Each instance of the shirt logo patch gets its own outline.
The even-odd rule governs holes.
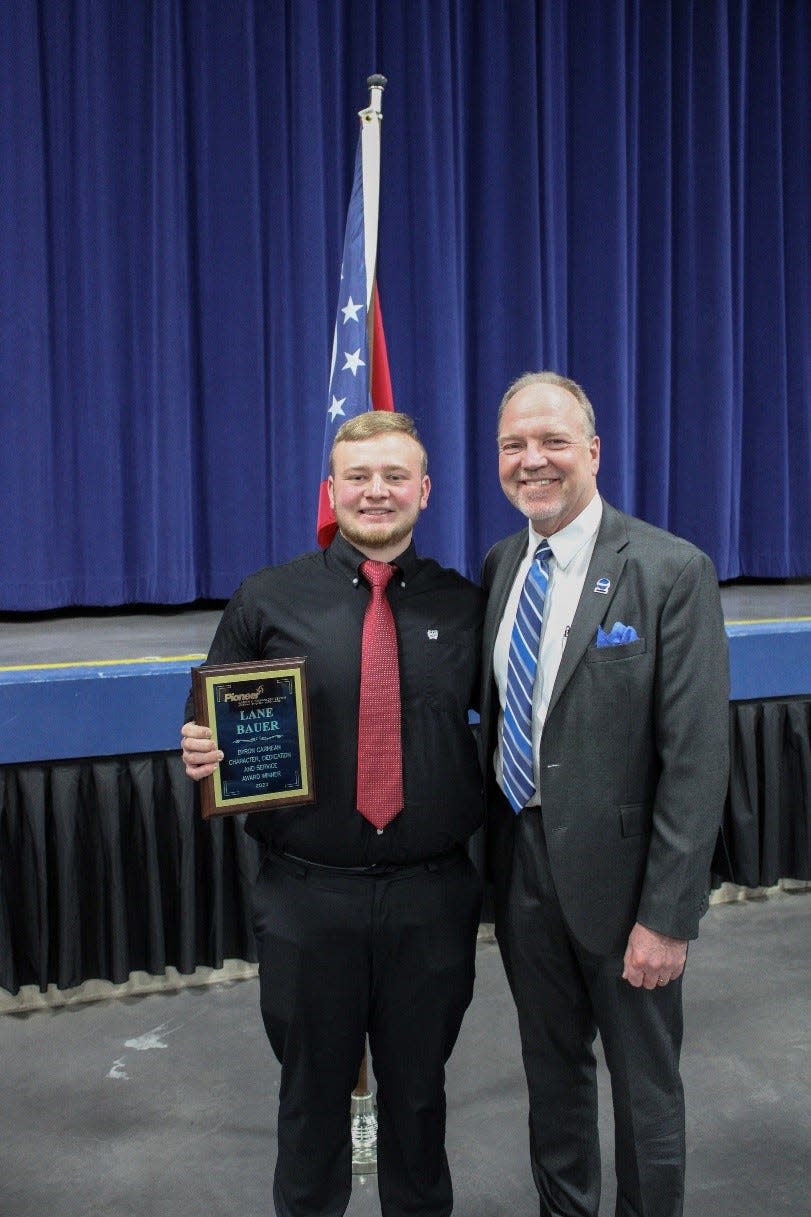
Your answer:
[[[438,629],[427,629],[427,635],[428,639],[434,641],[438,639]]]

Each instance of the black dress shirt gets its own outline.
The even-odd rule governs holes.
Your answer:
[[[481,775],[467,712],[477,704],[484,594],[458,573],[418,556],[412,544],[393,562],[399,570],[386,589],[398,630],[405,809],[380,833],[356,811],[357,728],[362,624],[370,592],[358,570],[365,557],[339,535],[327,550],[308,553],[284,565],[266,568],[247,578],[227,605],[206,661],[215,664],[304,656],[310,705],[310,726],[316,801],[250,814],[246,830],[275,849],[324,864],[343,866],[413,862],[439,855],[466,841],[481,824],[483,807]]]

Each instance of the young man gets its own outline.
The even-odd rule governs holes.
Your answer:
[[[452,1191],[445,1149],[444,1069],[472,995],[481,884],[463,846],[482,821],[482,782],[467,713],[477,694],[484,595],[460,575],[416,554],[412,531],[431,493],[425,452],[410,417],[372,411],[344,423],[332,449],[329,494],[340,531],[329,547],[247,578],[224,612],[207,660],[210,664],[301,656],[306,658],[316,802],[250,815],[246,827],[266,848],[254,895],[261,1010],[269,1041],[282,1066],[274,1195],[277,1217],[337,1217],[347,1209],[351,1190],[350,1098],[368,1034],[377,1089],[379,1190],[383,1217],[444,1217],[452,1211]],[[186,723],[182,743],[186,772],[196,780],[211,774],[221,758],[204,727]],[[393,647],[387,654],[367,651],[374,622],[381,614]],[[400,684],[392,725],[376,697],[393,679]],[[393,732],[401,760],[384,760]]]

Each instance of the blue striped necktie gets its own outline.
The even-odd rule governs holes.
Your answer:
[[[502,785],[507,798],[517,815],[535,792],[532,743],[532,709],[533,689],[538,665],[544,605],[549,581],[548,563],[552,550],[545,539],[536,550],[520,596],[510,644],[502,737]]]

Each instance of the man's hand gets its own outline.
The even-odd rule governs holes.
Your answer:
[[[211,737],[210,728],[192,722],[188,722],[183,725],[181,733],[181,750],[186,773],[193,780],[198,781],[212,774],[224,756],[223,752],[217,749]]]
[[[665,985],[683,973],[687,955],[687,941],[669,937],[648,929],[637,922],[630,933],[625,955],[622,977],[635,987],[650,989]]]

